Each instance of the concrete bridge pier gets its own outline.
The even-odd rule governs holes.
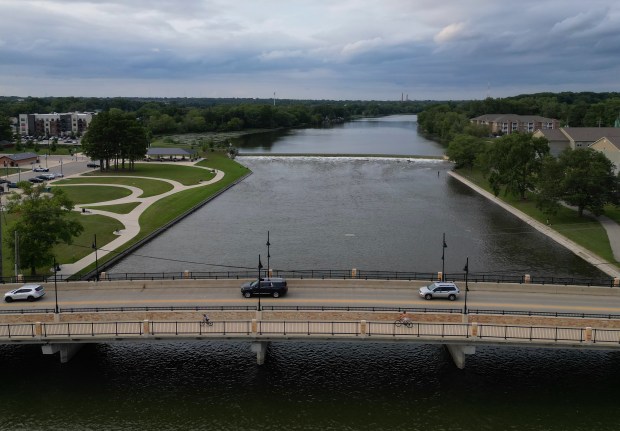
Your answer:
[[[466,355],[471,355],[475,354],[475,346],[469,345],[465,345],[447,344],[445,346],[450,354],[456,366],[460,369],[465,369]]]
[[[54,354],[60,352],[60,363],[66,363],[82,348],[83,344],[79,343],[71,343],[69,344],[59,343],[57,344],[48,344],[42,345],[42,354],[49,355]]]
[[[266,353],[269,343],[268,341],[256,341],[251,343],[251,351],[256,353],[257,360],[257,364],[259,365],[263,365],[265,361]]]

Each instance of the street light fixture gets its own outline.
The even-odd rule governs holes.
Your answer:
[[[469,258],[467,257],[465,266],[463,269],[465,272],[465,290],[464,309],[464,313],[466,316],[468,312],[467,307],[467,295],[469,290],[468,287],[468,272],[469,274],[468,260]]]
[[[92,247],[95,251],[95,255],[96,271],[96,281],[99,281],[99,269],[98,265],[97,248],[96,234],[94,234],[94,240],[92,246]]]
[[[261,271],[263,267],[261,260],[260,254],[259,253],[258,273],[257,285],[258,303],[258,311],[261,311]]]
[[[57,289],[57,272],[61,269],[60,267],[55,260],[55,256],[53,259],[54,280],[55,300],[55,314],[59,314],[58,296]]]
[[[270,247],[269,234],[269,230],[268,232],[268,236],[266,245],[268,250],[267,261],[268,262],[267,267],[267,276],[270,276],[269,272],[270,270]]]
[[[445,239],[445,233],[443,233],[442,252],[442,267],[441,280],[439,281],[445,281],[445,250],[447,247],[447,245]]]

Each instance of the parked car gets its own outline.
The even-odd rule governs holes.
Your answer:
[[[32,177],[34,178],[29,178],[28,181],[32,183],[40,183],[44,182],[44,180],[40,178],[36,177]]]
[[[8,182],[7,184],[9,188],[19,188],[18,184],[14,182]]]
[[[5,302],[9,303],[15,300],[22,300],[33,301],[45,295],[45,291],[43,285],[33,284],[26,284],[17,289],[15,289],[5,293],[4,298]]]
[[[98,168],[101,166],[98,163],[94,162],[89,162],[88,164],[87,162],[87,167],[94,168]]]
[[[258,281],[256,281],[245,283],[241,286],[241,292],[244,297],[249,298],[254,295],[267,295],[272,296],[275,298],[285,295],[288,290],[287,283],[284,278],[275,277],[271,278],[260,278],[260,286]]]
[[[447,298],[452,301],[456,300],[459,295],[460,291],[454,282],[435,282],[427,286],[424,286],[419,289],[419,295],[427,300],[435,298]]]
[[[43,174],[36,177],[42,179],[45,181],[53,180],[55,178],[55,174],[51,173],[45,173],[47,174]]]
[[[63,173],[53,172],[55,173],[51,173],[53,174],[55,178],[63,178],[64,176],[64,174]]]
[[[49,168],[46,168],[39,166],[32,169],[34,170],[32,171],[37,172],[49,172]]]

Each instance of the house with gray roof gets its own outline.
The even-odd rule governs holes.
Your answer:
[[[6,154],[0,155],[0,166],[5,166],[14,167],[26,165],[31,165],[39,162],[39,156],[35,153],[29,152],[27,153],[19,153],[10,155]]]
[[[591,148],[606,155],[606,157],[614,163],[616,167],[615,172],[618,173],[620,165],[620,127],[574,127],[572,128],[561,128],[558,130],[538,130],[532,135],[535,137],[544,137],[548,139],[551,150],[551,154],[556,155],[564,149],[569,148],[573,149],[586,148]]]
[[[617,175],[620,171],[620,136],[615,136],[607,137],[607,136],[599,139],[593,143],[590,147],[591,148],[602,153],[613,163],[615,167],[614,172]]]

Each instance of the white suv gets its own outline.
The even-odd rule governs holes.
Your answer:
[[[17,289],[12,290],[4,294],[4,300],[8,303],[12,302],[15,300],[24,300],[33,301],[45,295],[45,291],[43,286],[35,284],[27,284]]]
[[[419,291],[420,296],[428,300],[435,298],[447,298],[452,301],[456,300],[460,292],[458,288],[455,283],[451,282],[435,282],[429,285],[421,287]]]

